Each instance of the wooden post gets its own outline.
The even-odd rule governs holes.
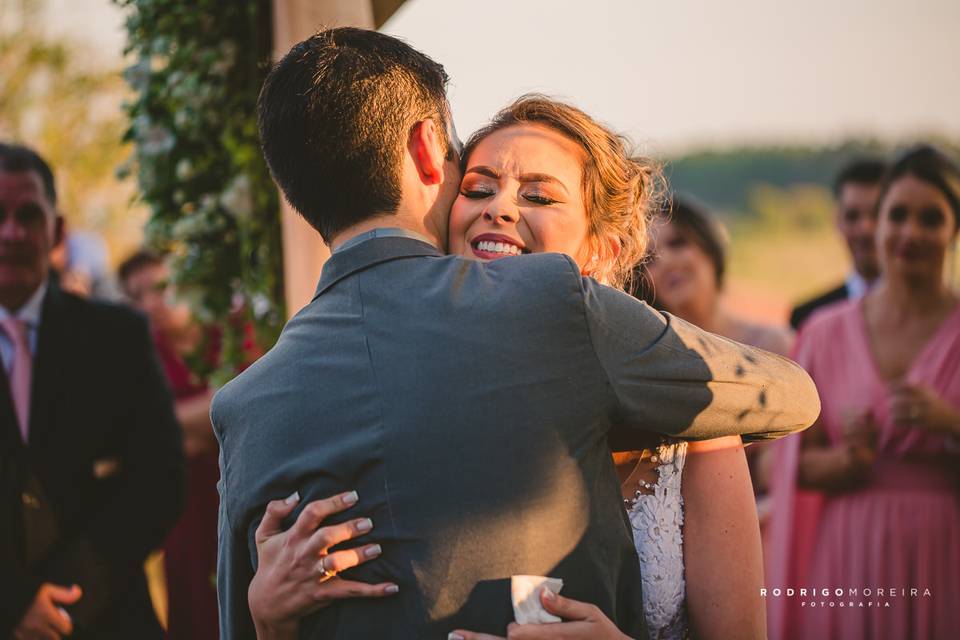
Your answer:
[[[273,0],[274,42],[274,58],[279,59],[296,43],[308,37],[322,28],[338,26],[354,26],[373,29],[375,25],[372,6],[369,1],[351,0]],[[318,233],[283,200],[282,205],[282,237],[286,303],[289,317],[293,315],[311,300],[324,262],[329,255],[329,250]]]

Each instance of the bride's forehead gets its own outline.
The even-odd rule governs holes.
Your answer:
[[[537,124],[521,124],[504,128],[489,135],[478,144],[471,158],[471,164],[487,164],[494,163],[501,170],[520,173],[543,170],[548,167],[561,171],[571,171],[580,173],[585,155],[579,145],[561,133],[549,127]]]

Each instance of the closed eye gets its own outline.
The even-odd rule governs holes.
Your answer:
[[[527,200],[533,203],[543,205],[547,205],[554,204],[560,201],[553,199],[541,194],[534,193],[532,194],[525,194],[523,197]]]
[[[495,193],[491,190],[485,189],[462,189],[460,194],[469,199],[480,199],[492,196]]]

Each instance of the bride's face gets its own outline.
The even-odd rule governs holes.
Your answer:
[[[569,254],[582,268],[589,259],[589,225],[581,188],[584,153],[578,145],[553,129],[535,124],[522,124],[502,129],[488,136],[477,145],[468,160],[459,195],[451,208],[449,252],[480,260],[490,260],[523,253],[556,252]]]

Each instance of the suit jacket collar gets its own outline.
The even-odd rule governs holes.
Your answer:
[[[843,287],[847,298],[852,299],[858,299],[864,296],[871,286],[866,281],[857,271],[852,270],[845,280]]]
[[[42,445],[42,440],[52,427],[54,404],[52,398],[56,396],[63,368],[61,358],[70,358],[69,349],[70,341],[76,339],[71,334],[75,331],[74,326],[70,321],[65,295],[56,284],[51,281],[44,300],[33,367],[29,440],[31,447]]]
[[[398,259],[429,256],[442,257],[443,253],[433,245],[415,238],[398,235],[372,237],[361,242],[335,252],[324,265],[320,280],[315,293],[314,300],[339,281],[353,274],[381,263]]]
[[[9,380],[3,367],[0,367],[0,424],[3,428],[0,431],[0,442],[5,443],[0,446],[5,448],[8,446],[19,451],[23,446],[18,424],[18,419],[14,408],[9,386]]]
[[[30,327],[35,329],[41,320],[43,303],[49,286],[49,280],[44,280],[23,306],[14,313],[5,308],[0,305],[0,320],[5,319],[7,316],[12,315],[25,322]]]

